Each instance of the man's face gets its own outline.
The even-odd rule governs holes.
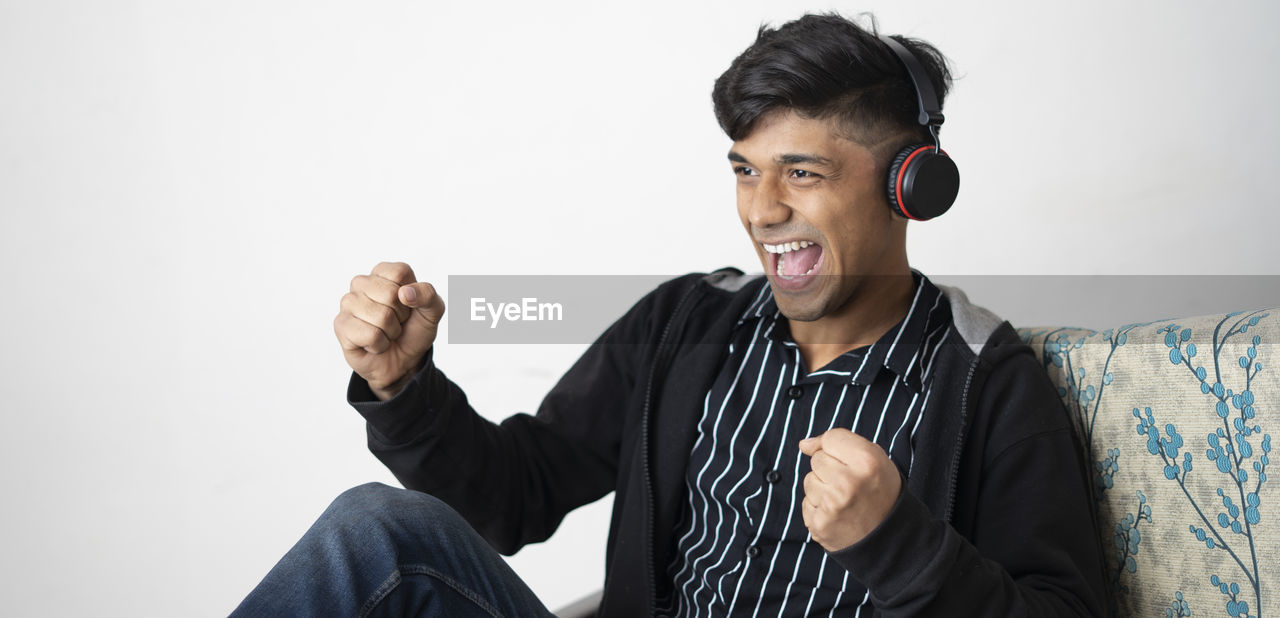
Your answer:
[[[868,275],[902,275],[906,273],[905,238],[906,220],[892,216],[884,191],[886,162],[878,161],[870,149],[836,135],[833,121],[806,119],[787,109],[765,114],[747,137],[735,142],[728,156],[737,178],[737,202],[739,214],[761,260],[782,313],[791,320],[814,321],[839,311],[853,300]]]

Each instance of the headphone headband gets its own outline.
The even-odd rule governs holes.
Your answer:
[[[942,124],[945,119],[940,107],[934,87],[925,70],[916,57],[902,44],[888,35],[877,35],[891,49],[904,65],[915,88],[919,105],[919,111],[918,122],[923,126],[931,127],[931,132],[937,134],[933,128]]]

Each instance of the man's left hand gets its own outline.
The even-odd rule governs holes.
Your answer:
[[[838,428],[800,442],[800,450],[811,458],[811,471],[804,479],[803,519],[813,539],[828,551],[837,551],[851,546],[861,540],[887,518],[901,491],[901,478],[898,470],[881,447],[846,429]]]

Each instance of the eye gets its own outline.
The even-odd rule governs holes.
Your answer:
[[[752,176],[757,174],[755,170],[749,167],[743,166],[736,166],[732,169],[736,175],[745,176]]]
[[[790,172],[790,175],[794,183],[801,185],[812,185],[820,181],[823,177],[819,174],[805,170],[795,169]]]

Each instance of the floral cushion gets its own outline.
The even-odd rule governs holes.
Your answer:
[[[1280,493],[1270,479],[1271,432],[1280,429],[1280,379],[1275,355],[1280,338],[1280,309],[1128,324],[1103,331],[1053,327],[1019,328],[1019,333],[1040,356],[1074,421],[1092,472],[1096,505],[1102,537],[1111,613],[1123,616],[1280,616],[1280,519],[1275,509]]]

